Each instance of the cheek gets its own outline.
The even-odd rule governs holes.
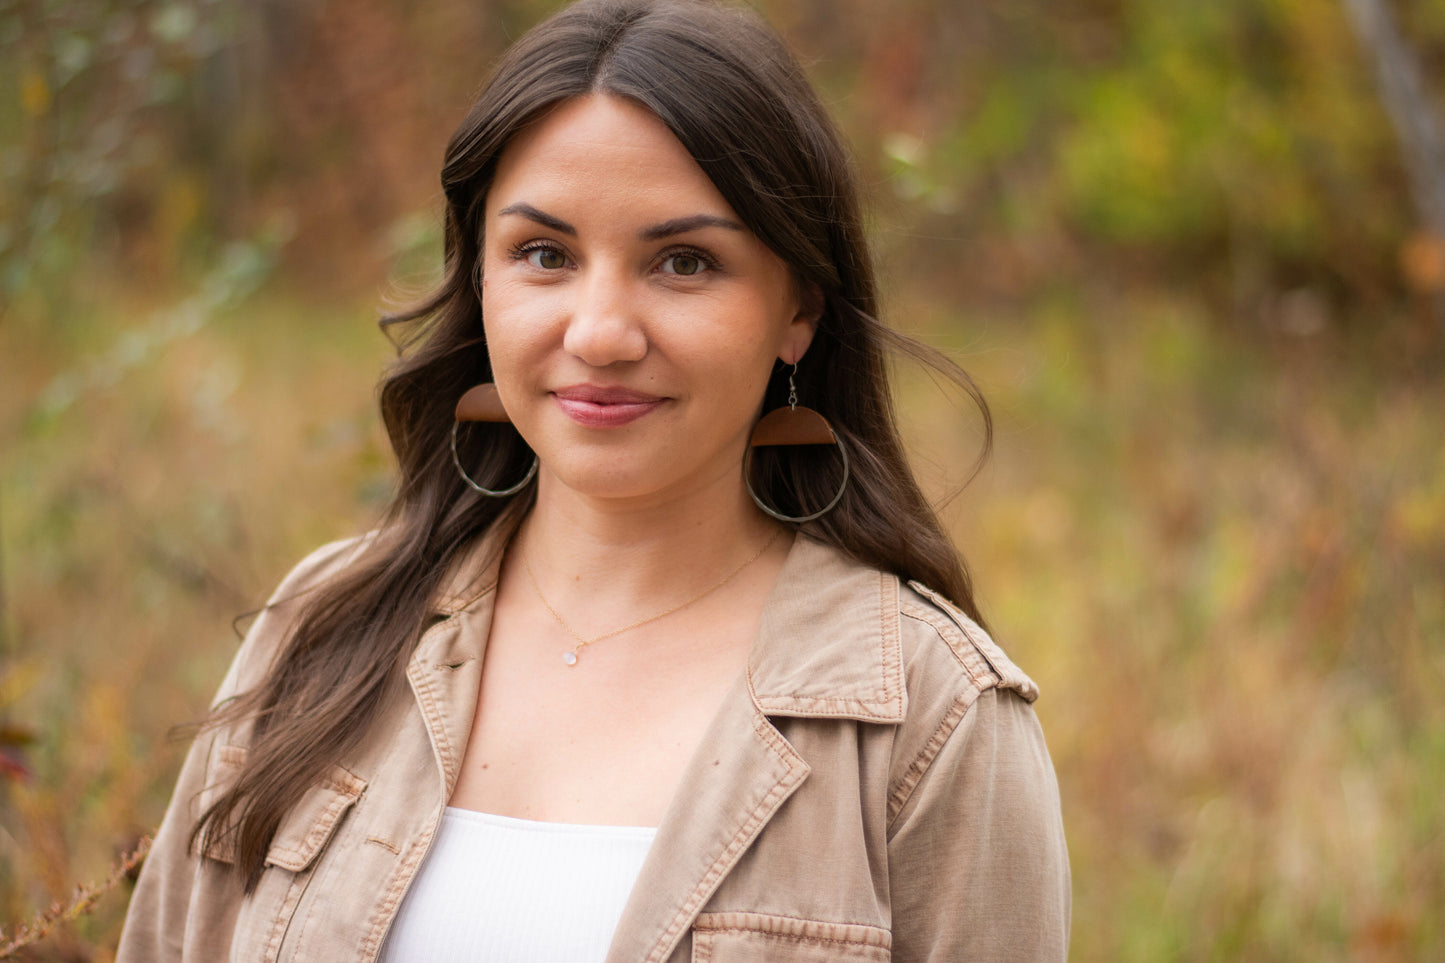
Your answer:
[[[506,298],[497,296],[496,285],[489,285],[484,289],[482,299],[484,331],[494,379],[503,394],[504,403],[516,399],[507,397],[528,368],[527,359],[529,352],[526,324],[518,322],[516,306]]]
[[[738,317],[733,315],[733,324],[721,329],[717,336],[689,346],[687,364],[720,400],[723,410],[730,412],[729,418],[751,418],[762,401],[777,356],[776,331],[760,319],[754,319],[750,330],[739,330]]]
[[[529,290],[526,286],[508,282],[505,278],[484,280],[481,301],[484,330],[490,352],[495,361],[498,355],[514,357],[521,356],[543,344],[551,327],[547,321],[552,312],[545,298],[539,298],[537,292]]]

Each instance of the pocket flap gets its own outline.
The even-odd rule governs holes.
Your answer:
[[[817,921],[778,915],[738,912],[700,914],[693,926],[693,963],[761,963],[768,960],[777,963],[832,963],[837,960],[857,963],[887,963],[891,958],[891,932],[872,925]]]
[[[327,843],[345,813],[364,791],[367,783],[341,766],[331,766],[323,780],[312,786],[283,818],[268,850],[265,864],[296,872],[305,869]],[[247,748],[222,743],[215,747],[208,769],[206,783],[200,794],[198,813],[203,812],[234,783],[247,758]],[[204,845],[204,856],[226,863],[234,863],[234,841],[228,832]]]
[[[283,820],[273,839],[266,858],[266,864],[295,872],[304,870],[327,843],[345,813],[360,797],[366,785],[364,781],[340,766],[331,766],[323,780],[309,789]]]

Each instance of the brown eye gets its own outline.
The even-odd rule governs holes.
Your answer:
[[[682,276],[692,276],[700,273],[706,268],[703,262],[698,256],[683,254],[669,256],[664,262],[664,268],[666,272]]]
[[[555,248],[537,248],[528,252],[527,259],[533,266],[549,270],[561,269],[566,266],[566,258],[564,254]]]

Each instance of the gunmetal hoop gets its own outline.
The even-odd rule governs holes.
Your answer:
[[[848,457],[841,438],[835,437],[835,444],[842,460],[843,474],[839,489],[829,502],[821,509],[811,514],[803,516],[792,516],[786,515],[765,504],[751,486],[750,475],[752,445],[746,450],[742,466],[745,488],[757,507],[772,518],[784,522],[801,524],[818,519],[832,510],[838,505],[845,493],[850,476]]]
[[[511,487],[500,490],[493,490],[485,488],[474,481],[467,473],[460,462],[457,445],[457,438],[460,422],[454,422],[451,434],[451,455],[455,468],[465,483],[474,490],[489,497],[507,497],[517,493],[530,483],[537,473],[539,466],[539,459],[534,453],[534,459],[528,471],[521,481]]]

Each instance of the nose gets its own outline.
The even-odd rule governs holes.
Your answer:
[[[567,352],[596,367],[641,360],[647,354],[648,342],[638,310],[639,302],[638,293],[623,270],[596,264],[582,283],[575,286],[577,297],[572,306],[563,344]]]

